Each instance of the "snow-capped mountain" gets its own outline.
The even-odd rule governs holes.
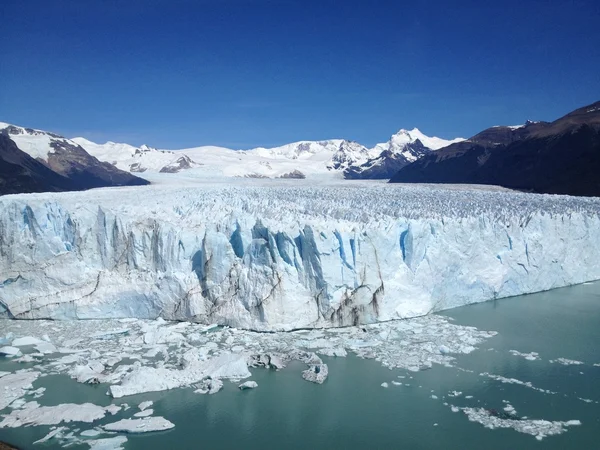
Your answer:
[[[392,177],[398,170],[422,157],[432,151],[435,151],[454,143],[463,141],[465,139],[459,138],[451,140],[446,140],[436,137],[431,137],[424,135],[419,129],[415,128],[411,130],[401,129],[398,133],[394,134],[387,142],[378,144],[368,152],[371,157],[359,164],[354,164],[348,167],[344,171],[344,177],[352,179],[387,179]]]
[[[16,146],[18,150],[57,174],[69,180],[69,183],[52,181],[48,186],[48,190],[56,190],[60,184],[60,190],[68,190],[87,189],[97,187],[128,185],[143,185],[149,183],[145,180],[138,178],[125,171],[120,170],[112,165],[101,161],[87,153],[84,149],[75,142],[71,140],[50,132],[17,126],[6,123],[0,123],[0,133],[9,138]],[[34,168],[30,160],[18,155],[8,142],[3,142],[3,152],[10,152],[13,163],[20,161],[20,165],[27,166],[28,174],[32,174],[31,170],[35,171],[37,180],[35,190],[39,190],[44,184],[44,180],[51,180],[45,174],[40,178],[39,166]],[[23,184],[23,188],[27,191],[28,187]]]
[[[169,173],[174,173],[186,169],[199,166],[199,164],[195,162],[187,155],[177,152],[165,150],[160,150],[144,145],[137,147],[127,144],[121,143],[107,142],[104,144],[97,144],[80,136],[72,139],[89,153],[99,159],[108,162],[120,169],[134,173],[142,173],[146,171]]]
[[[160,172],[167,173],[179,172],[185,169],[195,169],[189,172],[190,176],[213,176],[263,178],[300,178],[320,175],[338,178],[389,178],[403,166],[419,158],[429,151],[438,149],[463,139],[446,140],[435,137],[428,137],[415,128],[409,131],[401,130],[388,141],[377,145],[370,149],[356,142],[340,139],[316,141],[300,141],[272,148],[259,147],[247,150],[234,150],[222,147],[206,146],[177,150],[159,150],[145,146],[137,147],[131,145],[108,142],[104,144],[97,144],[84,138],[72,139],[83,147],[91,154],[124,170],[137,173],[145,173],[143,177],[152,177],[152,173]]]

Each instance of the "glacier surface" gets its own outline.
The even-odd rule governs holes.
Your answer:
[[[86,192],[11,195],[0,199],[0,317],[23,319],[161,318],[232,326],[264,331],[353,325],[413,317],[466,304],[550,289],[600,279],[600,199],[526,194],[459,187],[409,186],[345,182],[344,186],[273,183],[213,185],[191,187],[161,186],[93,190]]]

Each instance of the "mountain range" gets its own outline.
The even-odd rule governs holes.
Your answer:
[[[576,110],[552,122],[528,122],[521,126],[500,126],[489,128],[464,141],[454,143],[436,152],[425,155],[415,162],[400,169],[389,182],[416,183],[449,183],[498,185],[513,189],[532,192],[586,196],[600,196],[600,101]]]
[[[183,172],[193,178],[245,177],[252,178],[300,178],[313,177],[389,179],[397,170],[426,154],[460,139],[450,141],[424,135],[417,129],[401,130],[387,141],[369,149],[356,142],[340,139],[317,141],[302,141],[271,148],[256,148],[248,150],[234,150],[221,147],[207,146],[178,150],[161,150],[145,145],[138,147],[123,143],[110,142],[98,144],[81,137],[69,139],[50,132],[0,122],[0,194],[48,191],[80,190],[98,187],[142,185],[171,174]]]
[[[258,178],[319,179],[389,179],[393,183],[439,183],[500,185],[512,189],[535,192],[591,196],[600,196],[600,101],[572,112],[552,122],[528,122],[517,126],[493,126],[467,139],[446,140],[426,135],[416,128],[409,130],[402,129],[387,141],[368,148],[356,142],[342,139],[296,142],[277,147],[237,150],[220,147],[206,146],[176,150],[163,150],[144,145],[138,147],[127,144],[110,142],[98,144],[81,137],[69,139],[50,132],[0,123],[0,195],[8,193],[76,190],[113,186],[132,186],[161,182],[177,173],[181,174],[178,179],[204,180],[226,179],[232,177]]]

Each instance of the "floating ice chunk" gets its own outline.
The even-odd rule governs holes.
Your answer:
[[[143,417],[147,417],[152,415],[154,411],[151,407],[150,409],[146,409],[142,411],[138,412],[134,414],[134,417],[142,418]]]
[[[14,410],[0,422],[0,428],[36,425],[56,425],[65,422],[92,422],[100,419],[104,417],[106,413],[106,409],[100,406],[89,403],[79,404],[63,404],[55,406],[41,406],[36,402],[30,402],[25,405],[23,409]]]
[[[450,349],[445,345],[440,345],[439,350],[440,353],[444,355],[450,353]]]
[[[501,428],[511,428],[521,433],[532,435],[538,440],[542,440],[544,437],[561,434],[567,431],[567,427],[581,425],[580,420],[558,421],[518,419],[510,419],[502,418],[483,408],[473,408],[467,407],[462,409],[467,416],[470,421],[479,423],[490,429]],[[453,405],[452,410],[456,409],[461,410]]]
[[[106,411],[112,415],[114,415],[118,413],[121,409],[121,406],[112,404],[105,407]]]
[[[238,386],[240,390],[247,390],[256,388],[259,385],[254,381],[246,381]]]
[[[11,372],[4,371],[0,371],[0,378],[4,377],[5,376],[10,374]]]
[[[219,379],[206,378],[199,383],[198,388],[193,392],[200,394],[214,394],[220,391],[223,387],[223,381]]]
[[[308,369],[302,372],[302,376],[305,380],[319,384],[321,384],[327,379],[328,375],[328,368],[327,364],[311,364]]]
[[[127,442],[127,438],[124,436],[118,436],[114,437],[95,440],[89,440],[84,442],[89,445],[91,450],[119,450],[124,448],[123,445]]]
[[[403,383],[396,381],[392,381],[392,384],[397,386],[401,386]]]
[[[99,435],[104,434],[104,432],[100,430],[96,429],[88,429],[90,430],[85,430],[80,433],[80,436],[89,437],[95,437]]]
[[[30,336],[27,336],[19,338],[13,340],[12,345],[13,346],[15,347],[24,346],[34,345],[42,343],[43,341],[37,338]]]
[[[0,410],[5,408],[15,400],[25,395],[28,389],[32,389],[32,384],[39,376],[41,372],[31,371],[25,372],[11,373],[0,378]]]
[[[139,411],[143,411],[148,408],[152,406],[153,405],[153,401],[144,401],[139,404],[138,407],[141,410]]]
[[[46,442],[58,435],[62,435],[64,431],[69,429],[66,427],[58,427],[51,431],[45,436],[37,441],[33,442],[33,444],[38,444]]]
[[[21,351],[17,347],[9,346],[5,346],[0,348],[0,355],[3,356],[9,357],[13,357],[21,355]]]
[[[161,431],[174,428],[174,424],[162,417],[146,417],[148,418],[136,419],[125,419],[109,424],[103,426],[104,429],[108,431],[121,431],[131,433],[142,433],[156,431]]]
[[[462,395],[462,392],[458,391],[450,391],[448,394],[449,397],[458,397]]]
[[[58,351],[56,347],[51,343],[46,341],[42,341],[35,345],[35,349],[39,352],[44,354],[48,354],[57,353]]]
[[[523,353],[516,350],[509,350],[510,353],[516,356],[520,356],[525,358],[527,360],[533,361],[537,360],[540,360],[539,354],[537,352]]]
[[[382,382],[384,383],[381,383],[381,387],[386,388],[390,387],[388,386],[390,385],[386,382]]]

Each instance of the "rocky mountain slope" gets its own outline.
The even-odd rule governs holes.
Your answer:
[[[134,185],[145,185],[149,182],[119,169],[108,163],[100,161],[86,152],[83,148],[74,142],[56,134],[38,130],[0,123],[0,133],[3,137],[2,144],[2,172],[29,174],[24,179],[21,175],[19,192],[29,192],[43,190],[81,190],[99,187]],[[40,169],[41,165],[62,178],[53,177],[48,171]],[[1,182],[8,184],[10,179],[8,174]],[[27,178],[31,182],[31,186],[27,186]],[[35,161],[39,164],[32,164],[31,160]]]
[[[403,168],[392,178],[391,182],[492,184],[525,191],[588,196],[600,196],[600,101],[578,109],[553,122],[530,122],[518,127],[494,127],[487,129],[465,141],[453,144],[434,153],[427,155],[410,165]]]

